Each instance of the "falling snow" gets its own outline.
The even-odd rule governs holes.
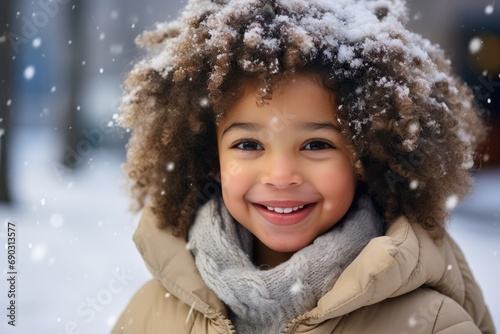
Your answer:
[[[24,71],[24,76],[26,80],[30,80],[34,77],[35,73],[35,67],[33,66],[28,66]]]
[[[448,210],[452,210],[457,206],[458,202],[458,197],[455,195],[449,196],[446,202],[446,207]]]
[[[88,212],[82,212],[87,204],[98,212],[100,203],[95,199],[103,194],[92,191],[88,194],[88,203],[83,201],[81,196],[89,189],[82,190],[81,185],[88,184],[95,189],[102,189],[102,184],[106,183],[109,187],[104,189],[106,198],[114,198],[112,205],[116,206],[119,196],[122,200],[124,195],[118,191],[122,190],[118,184],[114,189],[108,182],[120,173],[118,167],[109,174],[101,169],[95,169],[101,175],[106,175],[104,182],[95,182],[97,175],[92,175],[89,179],[83,178],[68,183],[69,178],[58,184],[57,182],[45,188],[43,186],[36,189],[28,188],[24,190],[20,187],[16,186],[18,192],[24,191],[29,201],[28,212],[30,207],[37,208],[37,215],[42,213],[47,215],[34,217],[26,215],[19,222],[23,224],[22,242],[26,253],[26,260],[37,264],[31,268],[25,267],[25,278],[35,273],[43,273],[46,277],[47,289],[62,290],[72,286],[76,283],[76,279],[71,280],[68,276],[81,270],[80,266],[88,266],[83,269],[88,271],[91,277],[95,273],[113,268],[112,264],[126,258],[130,259],[137,255],[131,240],[132,223],[128,224],[126,204],[123,209],[113,207],[114,214],[113,219],[108,219],[103,211],[95,214]],[[113,34],[107,28],[105,33],[92,31],[94,38],[102,41],[102,48],[107,58],[116,57],[117,63],[127,56],[130,52],[128,44],[122,40],[118,39],[114,40]],[[87,235],[87,227],[94,235],[97,230],[101,236],[112,234],[107,228],[113,228],[114,236],[121,235],[112,241],[114,242],[123,239],[123,248],[121,244],[115,248],[119,250],[118,255],[105,254],[112,259],[107,262],[106,256],[102,256],[106,250],[106,238],[102,237],[99,241],[95,243],[95,247],[80,249],[81,245],[74,244],[68,252],[64,242],[78,242],[82,244]],[[99,315],[101,322],[109,327],[113,326],[121,309],[124,305],[121,300],[127,300],[125,294],[134,292],[134,288],[131,283],[123,293],[106,308],[106,312],[112,309],[115,315],[103,312]],[[50,325],[43,327],[45,332],[57,331],[57,325],[61,329],[70,320],[63,308],[58,308],[54,303],[53,309],[56,313],[43,314],[46,319],[45,324],[50,322]],[[66,303],[65,307],[74,312],[79,301],[84,301],[89,296],[95,295],[95,292],[105,286],[106,281],[93,280],[97,283],[86,290],[83,286],[77,293],[74,305]],[[113,68],[106,63],[101,63],[95,66],[94,59],[83,53],[77,60],[82,66],[86,66],[87,62],[81,58],[87,57],[88,65],[93,67],[88,71],[95,75],[104,73],[104,67],[106,67],[106,75],[114,76]],[[33,61],[30,66],[26,67],[23,73],[23,66],[19,71],[25,80],[40,79],[44,73],[42,64],[37,61]],[[49,50],[50,41],[46,38],[34,37],[28,45],[30,52],[40,54],[42,50],[35,50],[43,47],[43,51],[50,57]],[[136,29],[137,17],[132,21],[124,21],[129,14],[116,10],[108,10],[101,15],[106,19],[116,20],[123,19],[126,26]],[[498,251],[491,247],[483,253],[477,251],[478,247],[472,247],[473,250],[470,257],[477,260],[472,262],[476,265],[486,258],[498,257]],[[133,283],[138,288],[149,276],[143,269],[143,263],[137,258],[132,265],[138,274]],[[41,189],[50,189],[54,191],[67,191],[68,197],[60,207],[55,208],[52,200],[53,196],[45,191],[41,192]],[[54,80],[45,82],[46,86],[43,87],[43,92],[59,93],[64,96],[66,86],[60,84],[56,87],[50,85],[60,81]],[[470,40],[469,48],[470,54],[476,54],[481,50],[482,42],[480,38]],[[346,63],[355,67],[356,63],[352,58],[356,56],[346,47],[341,54]],[[40,152],[44,152],[45,157],[58,156],[49,151],[46,141],[39,143],[32,141],[30,147],[39,144]],[[40,166],[39,161],[45,161],[41,159],[35,160],[30,158],[29,168],[20,168],[25,174],[32,173],[35,168]],[[70,257],[80,258],[99,259],[95,261],[83,261],[89,263],[80,263],[73,268],[69,263],[75,263],[68,261]],[[36,305],[45,305],[47,300],[36,301],[37,297],[29,296],[24,305],[30,306],[40,302]],[[46,175],[38,174],[38,181],[44,184],[54,179],[54,175],[50,173]],[[446,202],[446,207],[451,210],[457,206],[458,199],[452,195]],[[23,182],[30,178],[18,177],[15,182],[27,188],[28,184],[33,185],[34,182]],[[291,293],[299,293],[302,285],[298,282],[290,287]],[[411,125],[407,128],[409,134],[417,134],[420,129],[416,126]],[[210,106],[208,98],[202,98],[198,103],[203,108]],[[419,181],[414,180],[409,183],[410,189],[415,190],[419,188]],[[494,5],[489,4],[484,10],[487,15],[491,15],[494,11]],[[411,327],[417,325],[417,317],[412,317],[407,321]],[[108,122],[108,127],[112,127],[118,119],[118,114],[113,114],[113,121]],[[166,169],[171,172],[175,169],[175,165],[172,161],[166,165]],[[412,19],[422,21],[423,13],[415,13]],[[20,106],[22,101],[16,96],[12,96],[16,102],[14,107]],[[0,36],[0,43],[8,42],[6,34]],[[352,28],[348,33],[354,37],[359,31]],[[28,166],[28,161],[20,160],[18,166]],[[52,106],[42,109],[45,114],[53,110]],[[8,106],[12,105],[13,100],[9,99],[5,102],[0,101]],[[17,17],[21,18],[28,13],[17,12]],[[85,111],[94,109],[85,102]],[[0,139],[5,133],[5,129],[0,127]],[[311,46],[306,41],[300,46],[306,48]],[[188,322],[195,305],[193,304],[186,322]],[[489,158],[488,153],[481,158],[486,162]],[[467,241],[474,238],[474,235],[468,236],[463,239]],[[57,238],[65,233],[63,243]],[[39,320],[34,319],[33,324],[40,326]],[[100,321],[98,318],[90,325],[94,326]],[[60,94],[53,94],[50,99],[55,99]],[[170,298],[172,294],[166,293],[164,298]],[[70,234],[70,225],[76,227]],[[470,225],[463,224],[464,231]],[[53,254],[57,254],[57,265],[55,260]],[[30,309],[28,308],[25,313],[29,316]],[[487,235],[484,238],[492,238],[495,236]],[[67,44],[72,46],[72,41],[68,40]],[[30,149],[25,152],[33,152],[38,151]],[[483,271],[490,277],[490,271]],[[81,107],[77,105],[76,110],[80,111]],[[217,32],[217,27],[213,26],[214,32]],[[492,103],[491,99],[487,99],[487,103]],[[41,244],[39,240],[48,240]],[[71,284],[64,284],[65,281],[72,282]],[[2,218],[5,211],[0,211]],[[273,42],[267,43],[271,48]],[[122,22],[111,22],[115,25]],[[64,226],[66,231],[59,229]],[[44,207],[40,209],[39,202]],[[62,275],[60,280],[56,275]],[[19,176],[20,170],[15,171]],[[124,129],[128,133],[131,129]],[[29,289],[26,284],[24,290]],[[39,36],[48,36],[43,33]],[[98,180],[103,180],[99,175]],[[450,265],[447,270],[452,270]],[[61,271],[56,271],[59,266]],[[132,31],[132,35],[138,32]],[[458,231],[458,235],[464,232]],[[482,242],[476,242],[476,246]],[[55,209],[60,212],[54,213]],[[124,226],[128,229],[123,231]],[[120,41],[126,43],[121,45]],[[79,209],[80,213],[75,214]],[[104,28],[104,24],[99,23]],[[99,65],[104,66],[99,69]],[[76,236],[71,234],[76,232]],[[46,197],[40,200],[42,196]],[[62,43],[66,43],[65,39]],[[71,108],[75,108],[74,104]],[[123,256],[125,254],[131,256]]]
[[[47,249],[45,245],[43,244],[36,244],[32,249],[31,254],[31,258],[33,262],[39,262],[45,258],[47,251]]]
[[[64,221],[64,219],[62,215],[58,213],[54,213],[50,218],[50,225],[55,228],[59,228],[63,225]]]
[[[35,38],[34,40],[33,38],[32,44],[33,48],[39,48],[41,46],[42,42],[41,38]]]
[[[209,101],[208,98],[204,97],[205,98],[200,99],[200,106],[204,108],[208,106],[209,105]]]
[[[409,186],[411,190],[416,190],[418,188],[419,184],[419,182],[415,180],[414,180],[410,182]]]
[[[299,281],[298,281],[292,285],[290,289],[290,292],[293,294],[297,294],[302,290],[303,286],[301,282]]]
[[[108,326],[109,327],[113,327],[117,320],[117,318],[113,316],[111,316],[107,318],[106,322]]]
[[[469,44],[469,50],[471,54],[475,54],[479,52],[482,46],[482,41],[480,38],[476,37],[472,39]]]

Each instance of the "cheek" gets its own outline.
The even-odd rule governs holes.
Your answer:
[[[356,185],[355,175],[350,166],[338,166],[333,168],[331,166],[330,168],[318,171],[314,174],[315,179],[316,189],[323,195],[325,202],[325,210],[332,211],[339,209],[348,209],[350,206],[355,193]]]
[[[222,196],[225,205],[229,212],[236,220],[241,221],[247,213],[246,208],[247,203],[246,198],[247,195],[251,186],[248,175],[240,171],[239,173],[234,173],[232,174],[228,172],[222,174],[221,180]]]
[[[221,159],[221,185],[223,192],[232,197],[244,195],[248,189],[250,183],[252,178],[245,170],[241,164],[237,160],[225,159],[226,160]]]
[[[232,183],[234,183],[233,179],[237,178],[242,172],[242,167],[237,160],[233,159],[227,155],[221,154],[219,158],[220,168],[220,175],[222,186],[222,188]]]

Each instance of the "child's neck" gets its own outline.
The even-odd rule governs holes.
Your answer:
[[[290,257],[295,253],[291,252],[278,252],[271,249],[264,244],[259,240],[255,237],[255,241],[253,253],[254,262],[263,269],[268,269],[273,268],[284,262],[290,259]]]

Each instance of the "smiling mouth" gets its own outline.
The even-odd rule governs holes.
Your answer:
[[[253,203],[256,209],[265,220],[273,225],[280,226],[288,226],[297,224],[304,221],[311,213],[314,209],[317,203],[316,202],[310,203],[296,202],[290,201],[286,204],[285,200],[283,203],[276,202],[276,203],[271,202],[262,204]],[[279,205],[281,206],[270,206],[270,204]]]
[[[288,214],[303,210],[305,208],[309,206],[309,204],[304,204],[306,205],[302,205],[294,207],[274,207],[261,205],[261,206],[269,211],[278,213],[283,214]]]

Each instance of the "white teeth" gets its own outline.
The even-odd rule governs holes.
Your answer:
[[[291,208],[285,208],[273,207],[267,206],[267,209],[270,211],[274,211],[274,212],[287,214],[298,210],[303,208],[304,206],[305,205],[300,205],[302,206],[299,206]]]

